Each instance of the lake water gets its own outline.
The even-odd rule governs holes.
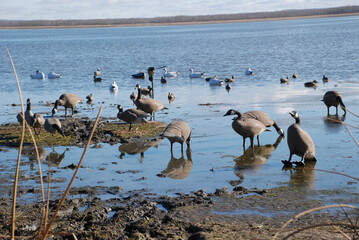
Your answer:
[[[288,159],[289,152],[286,140],[281,141],[275,150],[267,150],[268,159],[259,156],[260,165],[253,166],[253,160],[243,157],[242,137],[235,133],[231,126],[231,117],[222,117],[231,108],[244,112],[251,110],[264,110],[285,130],[295,121],[288,113],[293,110],[298,110],[302,121],[301,127],[311,134],[316,146],[317,163],[315,168],[339,172],[358,177],[359,163],[358,148],[344,127],[326,120],[327,109],[321,100],[327,90],[341,91],[346,108],[358,113],[359,73],[359,17],[349,17],[186,26],[172,26],[117,28],[15,30],[0,30],[1,97],[0,106],[0,124],[15,122],[18,106],[14,108],[11,104],[20,102],[16,82],[6,50],[10,50],[19,77],[24,100],[31,98],[34,112],[39,112],[46,116],[50,115],[52,108],[45,105],[47,101],[55,101],[62,93],[72,92],[84,98],[91,92],[94,96],[94,104],[90,106],[85,102],[75,108],[80,112],[74,117],[96,117],[100,106],[104,107],[102,117],[116,117],[117,111],[116,104],[122,104],[125,109],[134,107],[129,97],[138,82],[143,86],[151,85],[149,81],[132,79],[131,75],[152,66],[156,67],[155,80],[155,98],[163,102],[169,109],[156,114],[156,120],[167,123],[180,119],[187,121],[192,129],[192,162],[181,159],[179,143],[174,145],[174,159],[171,159],[170,145],[167,139],[146,151],[143,157],[139,154],[120,157],[119,144],[113,145],[104,144],[102,149],[89,148],[74,186],[121,186],[124,191],[144,189],[150,193],[169,194],[205,189],[210,193],[225,186],[230,189],[237,184],[250,188],[269,188],[281,186],[301,186],[306,190],[330,190],[351,195],[358,191],[358,183],[347,177],[311,169],[287,171],[282,170],[281,160]],[[70,147],[61,162],[51,168],[56,171],[52,177],[68,183],[74,170],[61,168],[79,161],[84,148]],[[1,184],[12,184],[9,178],[14,172],[18,151],[12,148],[0,152]],[[188,68],[206,72],[207,76],[217,75],[221,79],[235,75],[237,79],[228,93],[223,86],[211,86],[203,79],[189,79]],[[23,154],[21,172],[25,179],[37,174],[35,161]],[[64,74],[62,79],[34,80],[29,77],[37,69],[46,73],[53,71]],[[272,127],[270,131],[260,135],[262,145],[273,145],[279,136]],[[161,66],[167,66],[169,71],[179,71],[179,77],[169,78],[166,84],[160,84]],[[177,167],[175,177],[162,178],[156,175],[166,169],[171,160]],[[99,66],[101,70],[104,81],[93,83],[93,73]],[[345,122],[359,127],[359,119],[348,112]],[[290,84],[280,84],[279,79],[297,73],[299,78],[290,80]],[[303,83],[315,80],[319,81],[317,89],[305,88]],[[120,86],[117,94],[110,92],[107,87],[114,81]],[[176,94],[176,100],[169,105],[167,98],[168,91]],[[247,67],[254,68],[254,76],[245,76],[244,72]],[[20,184],[26,186],[38,183],[23,179]],[[62,154],[66,147],[55,147],[54,151]],[[324,84],[321,80],[324,74],[329,77],[329,82]],[[44,148],[44,156],[52,152],[53,148]],[[65,183],[53,183],[54,187],[64,188]],[[358,130],[350,128],[354,135],[359,139]],[[244,165],[237,159],[246,159]]]

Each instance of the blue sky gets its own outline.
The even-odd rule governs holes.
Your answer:
[[[112,18],[130,18],[167,16],[186,15],[201,15],[214,14],[239,13],[282,10],[287,9],[297,9],[320,8],[333,7],[349,5],[359,5],[359,0],[256,0],[179,0],[175,1],[167,0],[0,0],[0,19],[15,20],[35,20],[44,19],[48,20],[59,19],[96,19],[101,18],[105,19]]]

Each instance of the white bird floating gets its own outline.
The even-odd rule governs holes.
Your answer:
[[[34,74],[30,75],[31,78],[36,79],[44,79],[45,78],[45,74],[44,73],[39,71],[40,70],[36,70],[36,74]]]
[[[118,90],[118,87],[116,83],[114,82],[109,86],[109,90],[115,90],[113,91]]]
[[[223,84],[223,81],[222,80],[218,80],[217,76],[215,75],[209,80],[209,84],[212,85],[219,85],[219,86]]]
[[[52,71],[53,72],[48,73],[48,78],[52,79],[55,78],[62,78],[62,74],[56,73]]]
[[[178,73],[179,74],[176,70],[176,72],[169,72],[168,73],[167,68],[162,69],[164,70],[163,78],[164,77],[177,77]]]
[[[250,68],[246,68],[245,73],[245,75],[253,75],[254,73],[252,69]]]
[[[189,75],[190,78],[201,78],[205,76],[205,72],[194,72],[193,68],[190,68],[189,71],[190,72]]]

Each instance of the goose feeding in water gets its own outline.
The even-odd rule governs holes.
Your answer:
[[[223,81],[218,79],[216,75],[215,75],[209,80],[209,84],[212,85],[217,85],[221,86],[223,83]]]
[[[27,100],[27,105],[25,113],[24,111],[25,117],[26,122],[29,124],[29,126],[33,126],[34,120],[34,115],[31,110],[31,101],[29,97]],[[18,121],[21,125],[23,122],[22,113],[20,113],[16,116]]]
[[[328,82],[329,81],[328,77],[327,77],[324,75],[323,74],[322,81],[324,82]]]
[[[118,86],[117,86],[116,82],[114,82],[109,86],[109,90],[118,90]]]
[[[238,111],[231,109],[227,111],[227,113],[223,116],[236,115],[238,116],[233,119],[232,126],[233,130],[237,133],[243,137],[243,147],[245,150],[245,140],[248,136],[250,139],[252,150],[254,147],[254,137],[258,136],[260,134],[265,131],[269,131],[264,124],[259,121],[252,118],[243,118],[241,113]]]
[[[169,91],[168,96],[169,103],[173,102],[175,99],[175,94],[171,92],[170,93]]]
[[[34,79],[44,79],[45,78],[45,74],[44,73],[39,71],[40,70],[36,70],[36,73],[29,76]]]
[[[163,78],[164,77],[177,77],[178,73],[179,74],[176,70],[176,72],[168,72],[167,68],[162,69],[164,70]]]
[[[141,90],[141,94],[146,95],[150,95],[151,97],[152,93],[152,88],[153,87],[149,86],[146,88],[141,88],[139,84],[137,84],[135,88],[135,89],[139,88]]]
[[[192,78],[201,78],[205,76],[205,72],[194,72],[193,68],[190,68],[189,71],[189,77]]]
[[[48,118],[47,120],[46,118],[44,125],[44,129],[48,132],[53,134],[57,132],[61,134],[61,135],[65,137],[65,136],[61,128],[61,122],[56,118]]]
[[[72,109],[72,113],[71,116],[72,116],[74,112],[74,108],[82,99],[78,96],[76,94],[70,93],[65,93],[61,95],[58,100],[55,101],[55,105],[52,111],[52,117],[57,111],[58,106],[64,106],[65,108],[65,118],[67,115],[67,108],[71,108]]]
[[[300,121],[299,114],[295,111],[288,113],[295,119],[295,123],[288,127],[287,134],[287,141],[290,153],[288,161],[282,160],[283,165],[290,167],[292,164],[291,160],[294,153],[296,155],[302,158],[300,162],[293,162],[299,166],[304,166],[304,161],[309,161],[316,162],[315,153],[315,146],[313,141],[311,137],[305,130],[301,129],[300,125]]]
[[[246,68],[245,73],[245,75],[250,76],[248,75],[253,75],[254,73],[254,71],[250,68]]]
[[[130,131],[132,127],[132,123],[133,123],[136,121],[146,121],[146,118],[150,116],[145,112],[141,110],[137,109],[128,109],[125,111],[123,111],[123,109],[121,105],[118,105],[118,109],[119,111],[117,115],[117,118],[130,124],[129,129]]]
[[[289,77],[288,76],[285,78],[280,78],[280,82],[283,83],[289,83]]]
[[[189,148],[190,150],[191,134],[191,129],[188,124],[184,121],[174,121],[169,124],[164,131],[160,136],[166,138],[170,141],[171,145],[171,155],[173,152],[173,143],[177,142],[181,144],[181,151],[183,154],[183,143],[186,142],[188,150]]]
[[[48,73],[48,77],[49,79],[62,78],[62,74],[56,73],[52,71],[53,72]]]
[[[140,85],[138,85],[138,94],[136,99],[134,102],[138,109],[139,109],[147,113],[151,114],[151,120],[152,118],[154,113],[158,111],[163,109],[167,109],[161,102],[155,99],[147,98],[142,98],[142,94],[140,89]]]
[[[336,108],[336,115],[338,115],[338,106],[339,104],[344,112],[344,115],[346,115],[346,108],[342,100],[342,95],[337,91],[327,91],[324,95],[322,100],[327,107],[327,115],[329,115],[329,109],[332,105],[333,106]]]
[[[304,86],[307,87],[317,87],[317,83],[319,83],[315,80],[313,81],[304,83]]]
[[[274,127],[279,135],[284,136],[284,132],[283,129],[280,128],[275,121],[271,119],[267,113],[263,111],[247,111],[249,112],[245,112],[242,116],[244,118],[252,118],[259,121],[266,127]]]
[[[236,82],[235,81],[235,76],[230,77],[232,78],[225,78],[225,82],[230,83]]]

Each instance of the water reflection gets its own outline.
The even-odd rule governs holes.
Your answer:
[[[47,166],[54,167],[59,167],[61,164],[65,156],[66,151],[70,150],[67,147],[62,154],[57,153],[53,147],[53,151],[49,153],[46,157],[45,161],[44,162]]]
[[[28,157],[29,158],[30,168],[30,169],[34,170],[35,168],[35,163],[37,163],[37,158],[35,149],[32,145],[31,147],[24,147],[22,151],[22,155],[24,155]],[[45,149],[41,147],[38,147],[39,157],[40,161],[43,161],[45,158],[47,153]]]
[[[345,122],[345,116],[333,115],[328,115],[322,119],[324,119],[324,125],[326,129],[327,130],[331,132],[336,132],[341,131],[342,127],[341,125],[342,125],[339,121]]]
[[[134,155],[139,154],[141,155],[140,162],[142,162],[144,158],[144,152],[150,148],[153,147],[158,147],[158,146],[163,139],[159,138],[154,138],[152,139],[138,139],[134,141],[129,143],[125,143],[119,146],[118,149],[121,153],[120,157],[122,160],[125,156],[125,154]]]
[[[304,167],[287,168],[283,168],[282,170],[291,172],[290,173],[290,177],[289,186],[294,187],[304,187],[308,189],[313,189],[315,184],[315,162],[306,162]]]
[[[161,176],[165,176],[169,177],[173,179],[183,179],[189,176],[190,173],[192,169],[192,163],[191,152],[189,149],[187,152],[186,150],[187,159],[184,158],[183,153],[180,158],[176,158],[172,155],[166,169],[161,172]]]

